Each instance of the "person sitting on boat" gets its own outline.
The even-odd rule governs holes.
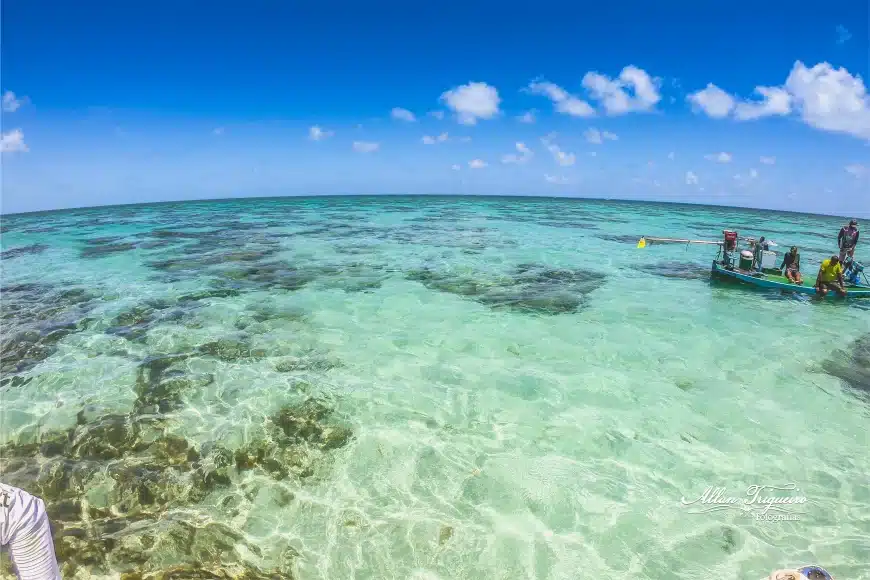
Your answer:
[[[822,262],[819,269],[815,288],[818,295],[824,297],[829,290],[833,289],[840,297],[845,297],[846,293],[843,275],[843,269],[841,264],[837,255],[834,255]]]
[[[849,285],[857,286],[861,284],[861,279],[864,269],[863,265],[856,263],[852,257],[847,257],[845,261],[842,262],[844,270],[844,278]]]
[[[857,220],[851,219],[848,226],[844,226],[840,231],[838,235],[838,245],[840,249],[839,256],[840,262],[845,262],[847,256],[853,259],[856,246],[858,242],[859,234],[857,227]]]
[[[802,286],[803,282],[800,270],[800,255],[796,246],[793,246],[788,253],[785,254],[780,270],[784,269],[786,278],[791,282]]]

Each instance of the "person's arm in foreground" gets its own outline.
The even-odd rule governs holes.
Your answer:
[[[0,542],[4,548],[8,547],[11,559],[19,580],[62,580],[56,559],[49,521],[43,500],[20,489],[0,483]]]

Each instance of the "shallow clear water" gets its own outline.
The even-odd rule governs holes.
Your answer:
[[[545,199],[389,197],[243,200],[108,208],[4,217],[2,240],[4,340],[30,330],[29,340],[4,350],[1,443],[23,445],[75,426],[78,413],[159,417],[162,431],[184,438],[204,456],[217,445],[233,452],[263,438],[276,412],[312,397],[334,411],[325,422],[351,429],[351,439],[313,452],[313,473],[276,478],[260,467],[229,470],[230,482],[158,515],[196,523],[218,521],[246,536],[238,557],[256,566],[308,578],[760,578],[776,568],[816,562],[841,578],[870,578],[870,448],[867,368],[853,370],[870,359],[855,354],[870,331],[870,312],[862,303],[818,302],[710,282],[711,246],[634,246],[640,235],[718,239],[724,227],[800,247],[805,273],[836,249],[837,218],[692,206]],[[808,500],[798,521],[760,521],[735,510],[696,514],[680,498],[695,499],[710,485],[740,497],[750,485],[797,486]],[[192,378],[173,405],[161,409],[144,405],[137,375],[148,356],[186,352],[181,372]],[[110,575],[123,565],[81,565],[77,574]],[[2,474],[26,487],[35,471]],[[159,545],[143,568],[165,565]]]

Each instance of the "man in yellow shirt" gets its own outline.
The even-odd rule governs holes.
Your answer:
[[[841,264],[837,255],[833,255],[831,258],[824,260],[821,264],[817,275],[816,288],[817,295],[821,297],[826,296],[827,292],[832,289],[842,297],[846,297],[846,292],[843,277],[843,269]]]

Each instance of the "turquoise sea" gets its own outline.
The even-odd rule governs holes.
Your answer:
[[[775,569],[816,562],[841,579],[870,579],[870,304],[788,296],[710,281],[714,247],[675,245],[635,248],[640,235],[718,240],[724,227],[801,248],[803,270],[811,274],[834,250],[842,218],[700,206],[535,198],[339,197],[258,199],[127,206],[8,216],[2,219],[2,346],[0,479],[46,498],[66,578],[527,579],[760,579]],[[784,487],[761,495],[806,498],[761,521],[757,505],[744,502],[750,485]],[[710,487],[740,502],[695,502]]]

